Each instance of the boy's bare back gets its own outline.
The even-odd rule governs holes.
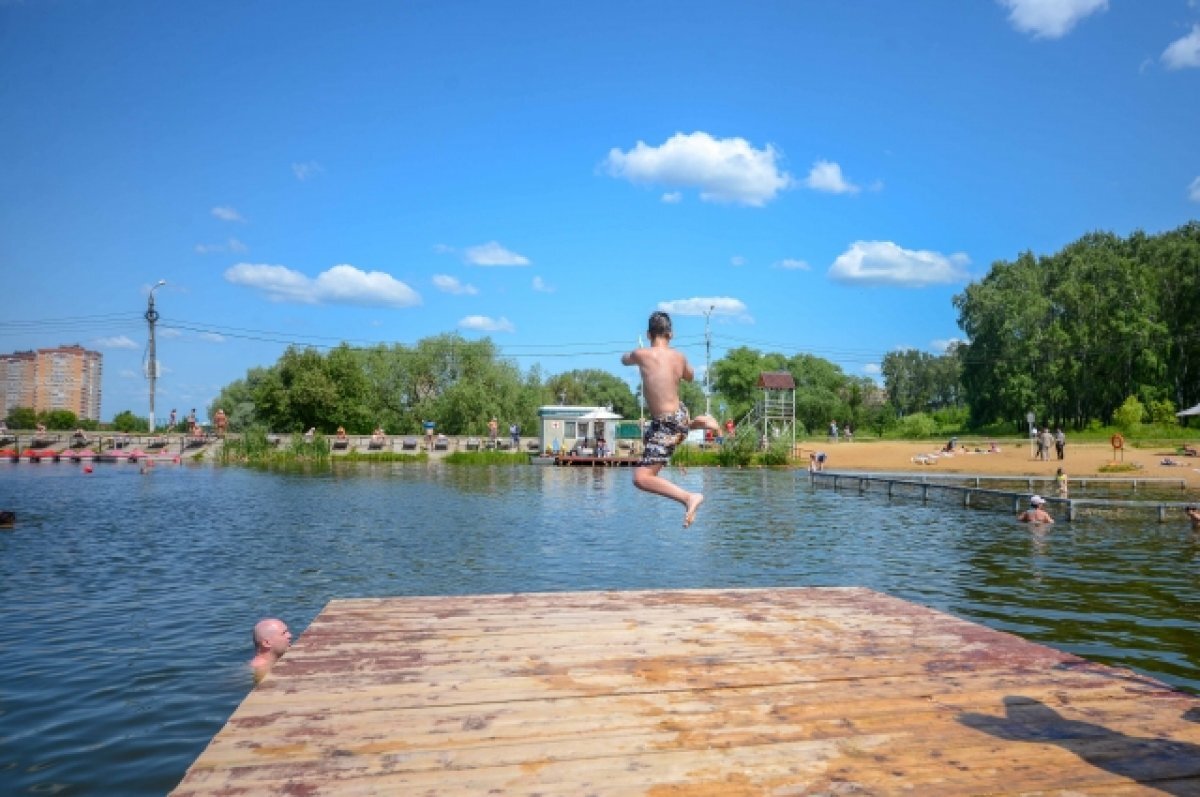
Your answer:
[[[689,381],[694,380],[694,371],[683,354],[669,347],[669,339],[659,338],[649,347],[639,348],[622,356],[622,363],[626,365],[638,365],[647,406],[651,414],[657,416],[672,413],[678,410],[680,403],[678,385],[681,379]]]

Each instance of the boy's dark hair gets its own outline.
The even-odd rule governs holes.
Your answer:
[[[648,334],[651,341],[661,337],[670,337],[672,334],[672,324],[670,316],[666,312],[660,311],[656,311],[650,315],[648,325]]]

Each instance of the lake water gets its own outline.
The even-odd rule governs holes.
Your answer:
[[[0,794],[160,795],[170,791],[252,687],[250,629],[263,616],[278,615],[299,635],[330,598],[565,590],[853,585],[874,588],[1104,662],[1125,666],[1200,693],[1200,541],[1184,523],[1087,518],[1040,532],[1001,513],[811,488],[804,472],[702,469],[666,472],[671,479],[709,496],[694,527],[682,531],[679,505],[634,490],[628,470],[420,465],[364,465],[315,474],[273,473],[189,465],[161,467],[144,477],[131,465],[99,465],[87,476],[77,464],[0,464],[0,508],[18,512],[17,528],[0,532]]]

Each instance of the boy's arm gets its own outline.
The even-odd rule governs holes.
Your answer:
[[[622,355],[621,360],[622,364],[627,366],[637,364],[637,352],[636,350],[628,352]]]
[[[681,378],[686,381],[690,382],[694,382],[694,370],[684,355],[680,355],[682,362],[682,371]]]

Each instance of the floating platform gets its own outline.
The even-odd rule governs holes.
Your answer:
[[[593,467],[634,467],[641,463],[641,457],[618,457],[612,456],[606,457],[565,455],[556,455],[554,459],[554,464],[560,466]]]
[[[955,501],[966,507],[988,506],[1016,514],[1026,507],[1034,492],[1033,477],[980,476],[969,474],[954,474],[948,480],[866,473],[823,471],[809,472],[812,485],[831,487],[835,490],[853,486],[860,494],[870,491],[883,492],[889,500],[895,497],[919,498],[923,503],[935,498]],[[1100,513],[1154,512],[1160,523],[1173,518],[1181,522],[1188,522],[1185,510],[1193,501],[1127,500],[1100,498],[1064,498],[1049,494],[1044,496],[1045,508],[1065,510],[1065,520],[1074,521],[1081,512]],[[1187,481],[1171,478],[1089,478],[1073,479],[1071,483],[1075,487],[1129,485],[1135,493],[1139,486],[1159,486],[1187,488]],[[978,485],[984,482],[1028,482],[1028,490],[1022,491],[983,488]]]
[[[331,601],[264,682],[252,691],[172,793],[177,797],[229,795],[440,795],[706,797],[833,795],[1103,794],[1200,795],[1200,700],[1130,671],[1108,667],[861,587],[802,589],[607,592],[342,600]]]

